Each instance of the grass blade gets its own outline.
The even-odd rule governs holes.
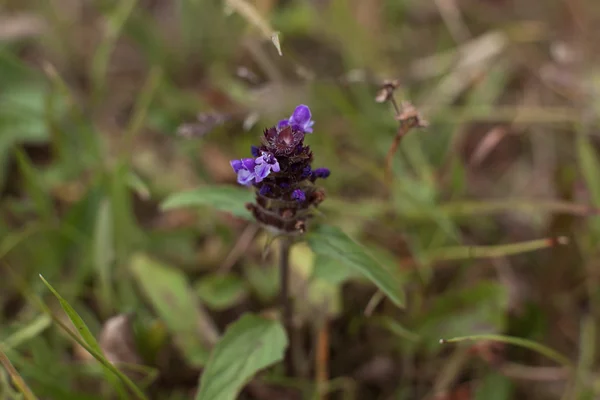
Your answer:
[[[147,400],[147,398],[139,388],[126,376],[122,373],[111,363],[105,358],[101,349],[95,338],[85,323],[73,308],[40,274],[40,278],[43,282],[59,301],[61,306],[81,336],[80,337],[72,331],[61,322],[59,324],[73,339],[83,347],[107,369],[107,377],[112,382],[116,383],[112,374],[116,375],[121,381],[130,388],[137,398]],[[44,308],[51,316],[55,322],[61,321],[57,318],[44,306]],[[121,390],[117,384],[116,389],[122,392],[122,387]],[[128,398],[125,394],[124,398]]]
[[[484,246],[462,246],[448,247],[435,250],[423,256],[423,260],[427,262],[443,261],[467,259],[503,257],[513,255],[534,251],[558,245],[567,245],[569,240],[565,237],[559,237],[557,238],[550,238],[533,240],[514,243],[504,245]]]
[[[567,357],[548,347],[533,341],[526,339],[517,337],[491,334],[484,334],[480,335],[472,335],[452,338],[450,339],[441,339],[439,342],[443,344],[448,343],[456,343],[466,341],[490,341],[510,344],[528,349],[538,353],[558,363],[559,364],[572,369],[573,365]]]

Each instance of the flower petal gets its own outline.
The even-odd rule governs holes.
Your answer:
[[[311,121],[311,113],[309,107],[303,104],[296,107],[290,119],[290,123],[297,124],[301,126],[305,125]]]
[[[251,147],[251,153],[254,157],[258,157],[260,155],[260,151],[258,147],[253,145]]]
[[[241,169],[238,173],[237,178],[238,183],[246,186],[250,184],[255,177],[253,172],[250,171],[245,169]]]
[[[313,131],[312,126],[314,125],[314,121],[311,120],[303,126],[303,131],[306,133],[312,133]]]
[[[289,120],[285,119],[286,120],[280,120],[277,126],[278,126],[279,129],[281,129],[289,125]]]
[[[271,169],[271,165],[266,163],[264,163],[256,166],[254,171],[255,177],[256,182],[258,183],[262,181],[265,177],[269,175]]]
[[[271,168],[273,172],[277,173],[280,172],[280,166],[277,160],[276,158],[273,164],[271,164]]]
[[[314,174],[315,178],[325,178],[329,177],[330,174],[330,170],[327,168],[318,168],[313,171],[313,176]]]
[[[250,171],[253,171],[255,167],[256,163],[254,159],[252,158],[246,158],[241,160],[243,164],[244,168]]]
[[[243,168],[243,164],[241,160],[237,160],[231,160],[230,163],[235,173],[238,173],[239,170]]]

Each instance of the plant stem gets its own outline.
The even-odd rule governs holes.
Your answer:
[[[290,265],[289,259],[290,257],[291,240],[286,237],[281,238],[280,259],[280,303],[282,311],[282,317],[284,326],[288,336],[288,346],[286,352],[284,361],[286,374],[289,378],[295,375],[294,351],[295,335],[293,324],[293,309],[289,291]]]

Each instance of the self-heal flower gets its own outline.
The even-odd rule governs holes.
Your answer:
[[[239,184],[247,186],[250,185],[255,178],[255,170],[256,164],[254,159],[250,158],[247,158],[239,160],[233,160],[229,162],[237,176],[237,181]]]
[[[271,171],[276,173],[280,171],[280,166],[276,157],[272,154],[267,152],[263,152],[262,155],[255,160],[256,165],[255,170],[255,181],[258,183],[268,176]]]
[[[309,146],[304,144],[305,135],[312,132],[313,123],[310,110],[306,105],[299,105],[288,119],[281,121],[275,126],[265,129],[260,146],[251,146],[250,151],[253,158],[231,161],[232,167],[238,176],[238,182],[243,185],[253,185],[256,191],[255,201],[246,205],[256,220],[264,226],[279,233],[295,235],[305,233],[306,223],[314,216],[313,208],[318,206],[325,198],[325,192],[314,184],[317,178],[326,178],[330,174],[327,168],[312,169],[313,154]]]
[[[312,133],[313,131],[312,127],[314,123],[311,119],[311,113],[309,107],[305,105],[299,105],[292,114],[289,119],[279,121],[278,127],[281,129],[287,126],[291,126],[295,130],[301,131],[304,133]]]

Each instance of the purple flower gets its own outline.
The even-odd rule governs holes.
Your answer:
[[[260,155],[260,151],[258,147],[253,145],[251,147],[251,154],[255,157],[259,157]]]
[[[247,186],[250,185],[255,178],[255,173],[256,163],[254,159],[250,158],[246,158],[239,160],[231,160],[230,164],[237,175],[237,181],[239,184]]]
[[[271,153],[267,152],[263,152],[262,155],[255,160],[256,166],[254,170],[255,174],[255,181],[258,183],[262,181],[272,171],[276,173],[280,171],[280,167],[276,157]]]
[[[312,127],[314,123],[311,119],[311,112],[308,106],[302,104],[296,107],[289,119],[279,121],[278,126],[280,130],[285,127],[289,125],[295,130],[301,131],[304,133],[312,133],[313,131]]]
[[[312,176],[314,179],[319,178],[325,178],[329,177],[330,173],[330,170],[327,168],[317,168],[312,172]]]
[[[306,200],[306,196],[304,192],[301,189],[297,189],[293,191],[291,196],[292,198],[293,199],[298,201],[299,202],[303,202]]]

